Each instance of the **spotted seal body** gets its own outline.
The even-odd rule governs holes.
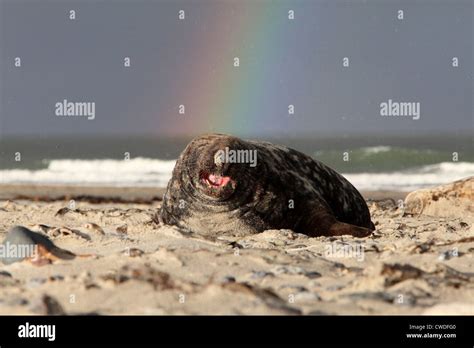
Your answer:
[[[160,220],[166,224],[175,225],[187,231],[210,235],[228,234],[233,235],[244,235],[256,233],[269,229],[288,229],[311,236],[348,234],[360,237],[369,235],[374,229],[366,203],[358,191],[343,177],[334,170],[304,154],[293,149],[264,142],[242,140],[236,137],[219,134],[211,134],[198,137],[191,141],[180,156],[174,168],[172,177],[168,184],[160,213]]]

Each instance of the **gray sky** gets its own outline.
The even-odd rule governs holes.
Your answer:
[[[3,135],[82,135],[99,134],[166,135],[220,131],[242,135],[269,134],[393,133],[402,135],[423,132],[473,132],[473,1],[223,1],[0,1],[0,47],[1,81],[0,127]],[[55,115],[55,104],[65,99],[75,102],[95,102],[95,119],[59,117]],[[380,103],[389,101],[420,102],[420,119],[380,116]],[[123,57],[131,57],[131,68],[123,67]],[[68,20],[69,9],[76,9],[76,20]],[[288,104],[295,104],[295,115],[288,115]],[[459,68],[452,67],[452,57],[459,57]],[[186,115],[178,115],[179,104],[185,105]],[[287,19],[289,9],[295,10],[295,20]],[[14,66],[14,57],[21,57],[21,68]],[[233,67],[233,57],[240,57],[240,67]],[[177,14],[183,8],[186,18],[180,22]],[[404,10],[404,20],[397,19],[398,9]],[[343,57],[349,57],[349,67],[342,67]]]

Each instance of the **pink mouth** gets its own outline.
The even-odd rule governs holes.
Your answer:
[[[223,187],[227,185],[231,180],[231,178],[227,176],[223,176],[225,177],[219,175],[209,174],[208,176],[203,178],[204,182],[208,185],[212,187]]]

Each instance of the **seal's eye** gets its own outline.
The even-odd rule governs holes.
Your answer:
[[[216,174],[206,174],[202,176],[202,178],[203,182],[210,187],[214,187],[217,188],[226,186],[231,180],[231,178],[227,176],[223,176]]]

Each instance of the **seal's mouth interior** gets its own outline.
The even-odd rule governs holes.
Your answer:
[[[228,176],[222,176],[218,174],[207,174],[207,173],[202,175],[202,180],[204,183],[210,187],[214,187],[217,188],[226,186],[231,180],[232,179]]]

